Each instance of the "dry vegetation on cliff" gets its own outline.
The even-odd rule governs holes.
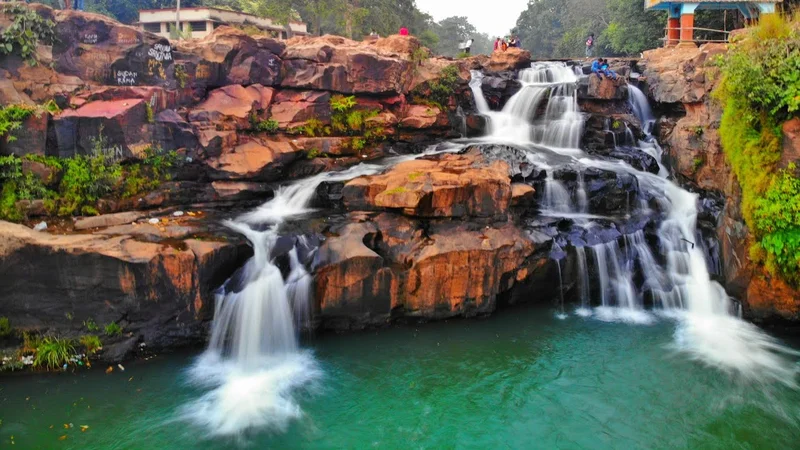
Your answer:
[[[751,29],[732,45],[728,55],[720,62],[723,78],[714,95],[725,107],[720,128],[721,141],[727,157],[742,187],[744,218],[757,240],[751,249],[751,259],[764,263],[770,272],[781,275],[795,286],[800,285],[800,180],[794,160],[798,157],[784,154],[782,125],[797,117],[800,110],[800,16],[791,18],[772,14],[763,16],[758,26]]]

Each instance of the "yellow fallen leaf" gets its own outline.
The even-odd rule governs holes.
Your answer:
[[[60,440],[62,441],[67,439],[67,435],[63,435],[59,437],[59,441]]]
[[[112,372],[113,372],[113,366],[109,366],[106,370],[105,373],[108,374]]]
[[[82,425],[80,426],[81,432],[85,432],[85,431],[90,428],[89,427],[88,425]]]
[[[67,423],[63,424],[63,428],[65,429],[69,429],[69,424],[65,424]]]

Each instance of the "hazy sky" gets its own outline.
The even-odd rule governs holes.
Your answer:
[[[492,37],[507,34],[515,25],[520,13],[526,8],[528,0],[416,0],[416,4],[420,10],[431,15],[437,22],[445,18],[453,16],[467,16],[469,20],[476,28],[480,32],[488,33]]]

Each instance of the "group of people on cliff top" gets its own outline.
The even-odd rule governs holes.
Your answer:
[[[497,37],[494,46],[494,52],[501,51],[505,51],[509,48],[521,48],[521,42],[516,36],[512,36],[509,38],[503,38]]]
[[[602,79],[604,75],[605,76],[614,79],[618,78],[616,72],[609,68],[609,64],[607,59],[599,58],[592,62],[591,68],[591,72],[597,75],[597,77]]]

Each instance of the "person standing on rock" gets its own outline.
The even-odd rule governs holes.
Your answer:
[[[464,45],[464,51],[466,55],[469,55],[471,50],[471,47],[474,41],[471,37],[469,38],[468,38]]]
[[[501,43],[501,38],[499,37],[497,37],[495,42],[494,45],[494,52],[496,52],[500,49]]]
[[[592,56],[595,38],[594,40],[594,35],[592,32],[587,39],[585,44],[586,46],[586,58],[591,58]]]

